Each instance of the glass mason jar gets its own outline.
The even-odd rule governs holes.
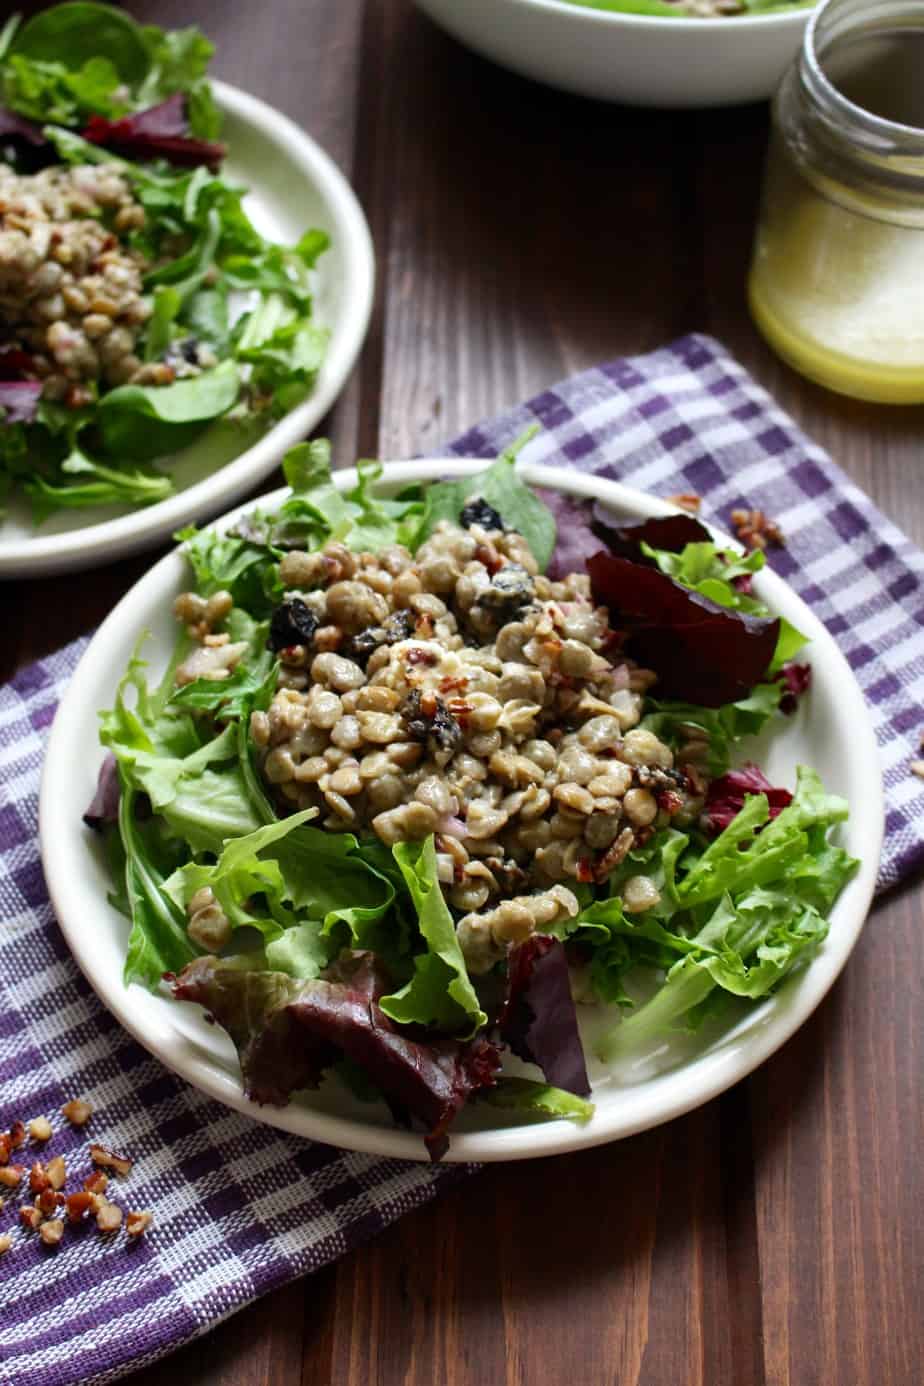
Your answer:
[[[889,403],[924,403],[924,0],[828,0],[811,16],[801,53],[784,78],[774,100],[773,125],[749,285],[750,308],[756,324],[777,353],[804,376],[849,396]]]

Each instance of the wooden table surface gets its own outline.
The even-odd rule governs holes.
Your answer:
[[[277,1386],[519,1386],[570,1381],[583,1386],[918,1386],[924,1379],[921,977],[924,972],[920,886],[915,882],[878,903],[840,982],[800,1033],[744,1083],[686,1117],[632,1139],[567,1157],[493,1167],[393,1226],[368,1247],[246,1309],[210,1336],[131,1378],[132,1386]],[[402,0],[234,0],[140,0],[127,6],[141,19],[169,26],[197,21],[219,45],[215,72],[275,104],[321,141],[352,180],[370,221],[378,258],[378,290],[371,330],[357,370],[323,427],[343,465],[358,456],[409,457],[571,372],[623,353],[641,353],[694,328],[718,336],[776,398],[919,543],[924,541],[924,412],[851,403],[805,383],[770,355],[748,320],[743,292],[767,125],[765,107],[706,113],[635,111],[591,104],[527,83],[468,54]],[[0,675],[92,629],[157,555],[153,553],[86,574],[6,586]]]

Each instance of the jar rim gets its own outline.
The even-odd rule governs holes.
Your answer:
[[[877,115],[847,97],[827,75],[820,60],[819,51],[821,38],[819,32],[832,12],[842,8],[849,10],[856,5],[854,17],[859,21],[868,21],[877,9],[881,9],[885,18],[890,10],[896,20],[912,10],[920,21],[924,34],[924,6],[908,0],[904,4],[889,0],[871,4],[869,0],[857,5],[855,0],[824,0],[810,16],[804,35],[801,67],[811,89],[812,96],[829,118],[849,128],[865,147],[874,146],[879,154],[900,148],[903,154],[924,155],[924,126],[909,125]],[[831,35],[835,41],[850,29]]]

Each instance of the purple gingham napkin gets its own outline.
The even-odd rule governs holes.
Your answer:
[[[156,1224],[140,1245],[128,1245],[123,1232],[107,1243],[92,1226],[68,1233],[58,1250],[48,1251],[17,1225],[17,1209],[27,1198],[3,1189],[0,1234],[13,1230],[13,1246],[0,1259],[0,1386],[61,1386],[114,1379],[206,1331],[262,1293],[340,1256],[465,1172],[353,1154],[290,1137],[229,1111],[176,1079],[126,1035],[98,1002],[71,959],[51,914],[40,868],[36,836],[38,782],[44,735],[84,641],[24,671],[0,693],[0,1132],[18,1117],[52,1116],[56,1134],[48,1153],[64,1153],[74,1177],[88,1174],[87,1136],[132,1154],[137,1163],[118,1200],[128,1207],[154,1209]],[[770,554],[772,563],[820,614],[841,643],[873,708],[884,762],[888,801],[888,836],[879,885],[891,885],[924,856],[924,783],[910,774],[924,669],[923,558],[715,342],[697,335],[648,356],[589,370],[457,440],[451,450],[460,455],[491,456],[532,420],[544,426],[526,453],[531,461],[569,463],[662,494],[693,490],[703,497],[703,514],[722,523],[734,506],[759,506],[782,525],[788,547]],[[74,1132],[57,1113],[64,1100],[86,1097],[96,1110],[89,1132]],[[16,1158],[35,1159],[38,1149],[30,1144]]]

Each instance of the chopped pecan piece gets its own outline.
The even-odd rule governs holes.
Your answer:
[[[12,1244],[12,1238],[10,1234],[0,1235],[0,1255],[1,1255],[8,1251]]]
[[[68,1101],[61,1109],[62,1114],[73,1126],[83,1126],[89,1121],[93,1110],[91,1105],[85,1101],[80,1099]]]
[[[59,1196],[54,1189],[48,1187],[36,1197],[34,1205],[40,1213],[47,1217],[54,1213],[58,1205],[58,1200]]]
[[[104,1200],[97,1213],[96,1218],[98,1228],[105,1233],[116,1232],[122,1223],[123,1213],[121,1207],[113,1203]]]
[[[698,514],[701,508],[701,497],[695,493],[679,493],[665,497],[668,502],[692,514]]]
[[[95,1165],[112,1170],[121,1175],[127,1175],[131,1170],[133,1162],[130,1158],[119,1155],[103,1146],[98,1144],[91,1144],[90,1149],[91,1159]]]
[[[57,1246],[60,1242],[62,1238],[64,1230],[64,1222],[60,1219],[53,1219],[42,1224],[39,1230],[39,1234],[42,1241],[45,1245],[50,1247]]]
[[[29,1126],[29,1135],[35,1141],[43,1143],[48,1141],[51,1137],[53,1133],[51,1125],[46,1117],[38,1117],[30,1121]]]
[[[63,1156],[57,1156],[47,1163],[45,1173],[50,1185],[53,1190],[58,1191],[64,1187],[66,1180],[66,1165]]]
[[[768,546],[783,547],[785,543],[782,533],[776,522],[768,518],[762,510],[756,509],[733,509],[730,514],[730,520],[737,538],[749,550],[764,549]]]
[[[17,1164],[0,1167],[0,1186],[10,1188],[14,1188],[18,1186],[22,1178],[24,1171],[24,1166]]]
[[[101,1170],[96,1170],[84,1179],[83,1190],[93,1194],[100,1195],[104,1194],[108,1185],[108,1176]]]
[[[26,1227],[31,1230],[35,1230],[42,1222],[42,1215],[40,1211],[33,1206],[22,1206],[19,1211],[20,1222]]]
[[[42,1162],[36,1161],[31,1168],[29,1178],[29,1184],[30,1190],[34,1193],[41,1193],[48,1188],[50,1183],[45,1166]]]
[[[10,1137],[7,1133],[0,1133],[0,1167],[8,1164],[12,1148]]]
[[[137,1237],[142,1236],[153,1220],[153,1215],[149,1210],[141,1212],[129,1212],[126,1219],[126,1232],[131,1237]]]
[[[11,1150],[15,1150],[21,1147],[25,1143],[26,1137],[25,1127],[22,1121],[17,1120],[13,1122],[10,1128],[9,1135],[10,1146]]]
[[[68,1195],[65,1203],[68,1220],[73,1223],[80,1223],[92,1206],[94,1196],[90,1192],[80,1191]]]

